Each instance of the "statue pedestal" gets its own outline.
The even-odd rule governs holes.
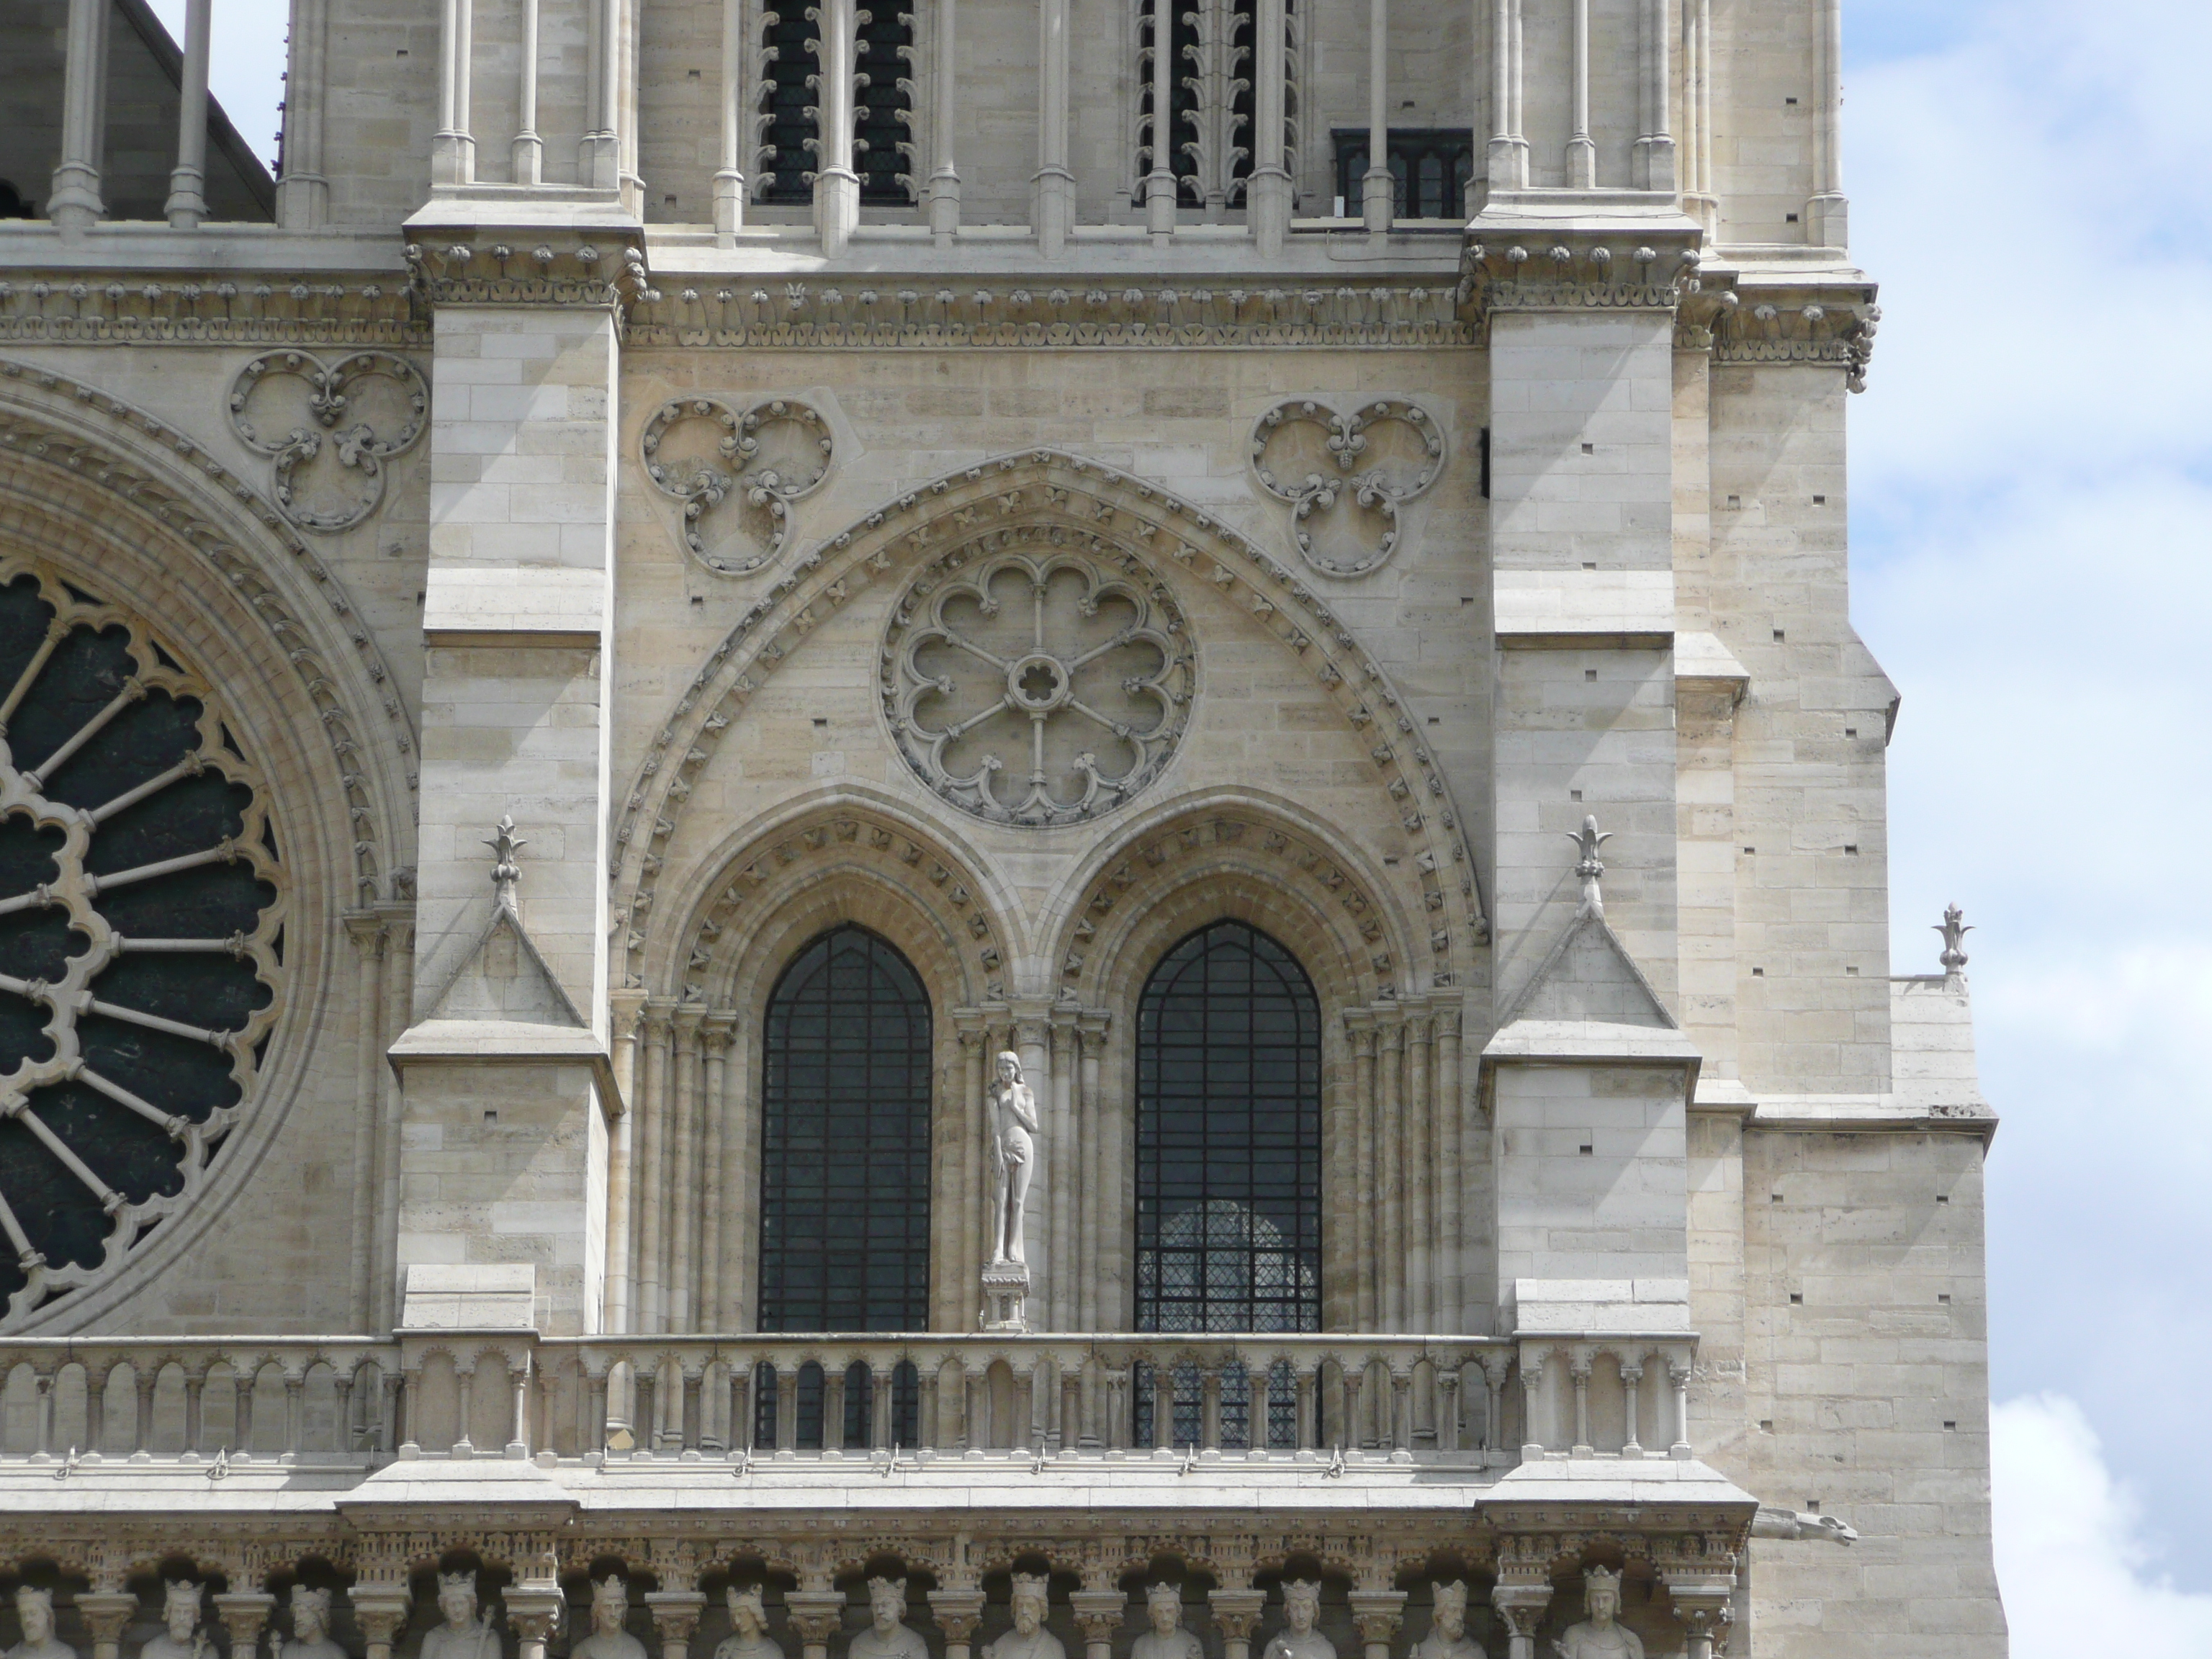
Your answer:
[[[981,1331],[995,1333],[1028,1334],[1024,1304],[1030,1285],[1029,1272],[1024,1263],[1007,1261],[989,1264],[982,1269],[981,1279],[982,1294]]]

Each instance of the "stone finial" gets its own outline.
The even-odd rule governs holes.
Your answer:
[[[495,863],[492,873],[497,908],[514,915],[517,910],[515,887],[520,873],[517,854],[528,842],[514,836],[515,825],[510,814],[503,814],[495,829],[495,836],[482,842],[493,850]]]
[[[1969,958],[1964,948],[1964,935],[1973,929],[1964,922],[1962,909],[1954,903],[1946,907],[1942,922],[1931,926],[1942,935],[1943,945],[1939,960],[1948,975],[1956,975],[1964,968]]]
[[[1577,915],[1602,919],[1604,915],[1601,881],[1606,869],[1597,854],[1603,842],[1612,838],[1612,832],[1599,832],[1593,815],[1586,816],[1580,832],[1567,833],[1565,837],[1577,845],[1581,854],[1574,872],[1582,881],[1582,894]]]

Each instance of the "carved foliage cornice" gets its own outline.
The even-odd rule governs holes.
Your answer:
[[[1301,662],[1367,744],[1423,872],[1446,896],[1438,983],[1461,983],[1488,927],[1465,831],[1441,766],[1419,740],[1414,721],[1387,673],[1311,587],[1230,527],[1158,488],[1088,459],[1041,449],[998,459],[911,491],[801,556],[708,656],[653,741],[619,811],[609,874],[627,930],[629,982],[640,984],[659,860],[712,753],[749,701],[811,631],[865,586],[896,568],[937,556],[948,544],[985,536],[993,522],[1018,514],[1060,525],[1103,557],[1115,556],[1112,538],[1125,537],[1207,581]]]
[[[1490,319],[1500,312],[1626,311],[1674,313],[1684,287],[1696,283],[1701,254],[1682,234],[1627,241],[1565,229],[1470,241],[1462,252],[1457,297],[1462,311],[1486,337]]]
[[[672,278],[629,308],[626,343],[650,346],[884,348],[968,346],[1107,348],[1362,346],[1425,349],[1474,343],[1474,331],[1457,316],[1450,285],[1391,283],[1215,286],[1123,281],[1094,286],[955,283],[678,283]]]
[[[428,304],[561,307],[613,309],[617,313],[652,294],[641,235],[637,230],[534,232],[508,235],[487,228],[479,234],[447,228],[404,249],[413,293]]]
[[[404,276],[385,279],[282,277],[232,272],[171,273],[65,271],[0,281],[0,340],[47,343],[342,345],[427,348],[431,343],[430,319],[412,308]]]
[[[253,556],[179,488],[156,477],[137,453],[149,443],[168,452],[259,521],[265,534],[291,555],[354,647],[380,706],[387,742],[399,756],[410,798],[419,782],[414,729],[380,647],[342,583],[274,506],[225,467],[190,436],[121,399],[47,370],[0,359],[0,452],[24,456],[111,494],[164,526],[238,592],[285,650],[337,762],[351,825],[353,861],[360,903],[400,895],[385,890],[404,871],[392,842],[414,808],[379,807],[375,739],[356,727],[357,713],[337,691],[346,672],[321,656],[314,629],[294,613]],[[40,392],[65,399],[71,416],[106,424],[125,441],[103,442],[35,408]]]

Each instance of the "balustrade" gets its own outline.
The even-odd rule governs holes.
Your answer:
[[[396,1340],[173,1338],[0,1341],[1,1455],[39,1461],[380,1463],[396,1455],[738,1462],[749,1468],[794,1460],[979,1458],[1303,1456],[1483,1468],[1534,1457],[1691,1455],[1686,1415],[1695,1340],[1686,1336],[1473,1337],[890,1334],[542,1338],[532,1334],[407,1332]]]

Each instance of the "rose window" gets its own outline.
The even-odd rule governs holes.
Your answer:
[[[1194,674],[1183,623],[1159,584],[1130,556],[1109,566],[1072,550],[952,555],[916,580],[895,617],[885,659],[884,704],[902,751],[929,787],[964,810],[990,819],[1044,826],[1089,817],[1131,799],[1163,769],[1187,721]]]
[[[273,1019],[283,949],[278,855],[257,774],[207,686],[141,623],[40,568],[0,562],[0,1327],[20,1323],[45,1303],[113,1272],[147,1234],[191,1202],[248,1100]]]

